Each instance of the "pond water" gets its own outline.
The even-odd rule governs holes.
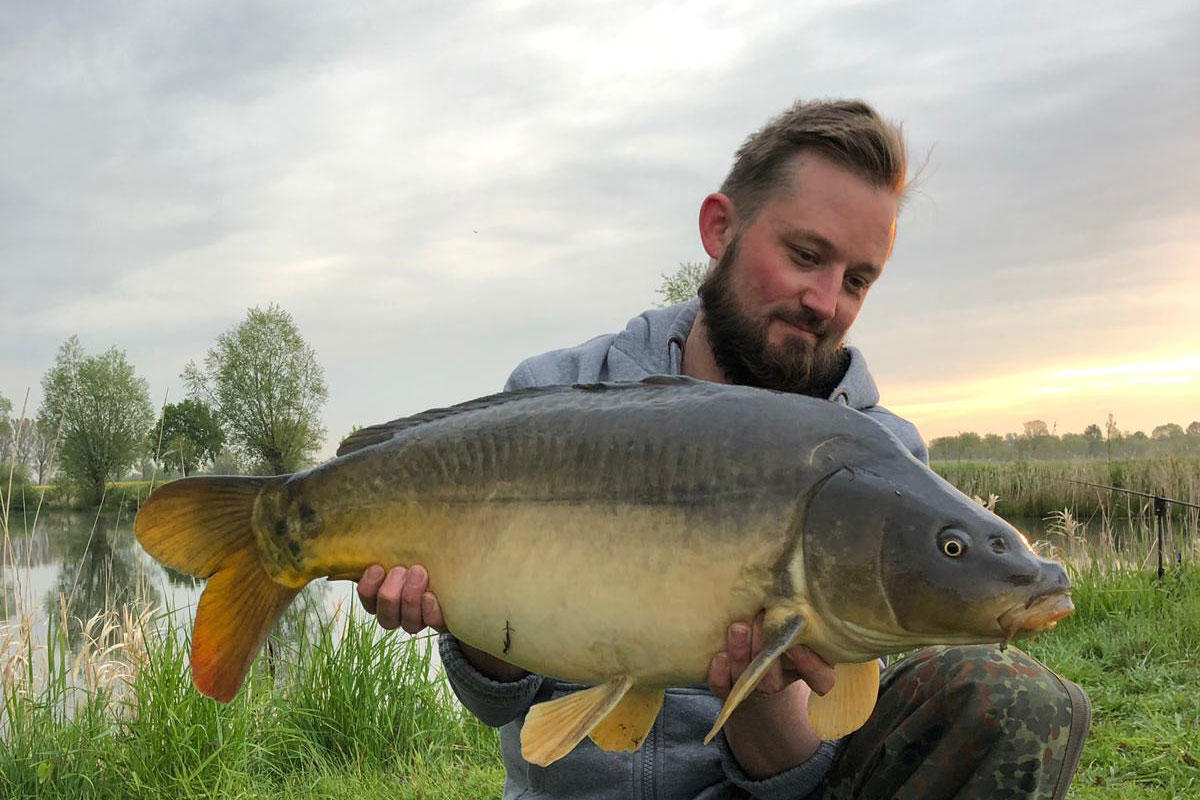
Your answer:
[[[35,521],[16,514],[10,520],[10,535],[0,545],[0,622],[16,620],[21,614],[32,615],[41,640],[44,636],[45,620],[53,614],[57,619],[65,602],[69,610],[71,639],[79,634],[79,624],[98,613],[135,601],[166,609],[186,610],[187,621],[203,589],[204,582],[161,566],[138,545],[132,529],[132,514],[101,514],[44,510]],[[353,583],[348,581],[316,581],[302,593],[303,601],[295,604],[291,615],[331,615],[337,607],[357,602]]]

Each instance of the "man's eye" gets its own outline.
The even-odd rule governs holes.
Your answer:
[[[797,262],[807,264],[815,264],[819,262],[819,258],[817,254],[812,251],[798,249],[793,251],[793,257]]]
[[[871,282],[862,276],[852,275],[847,277],[845,281],[849,289],[855,293],[859,293],[866,290]]]

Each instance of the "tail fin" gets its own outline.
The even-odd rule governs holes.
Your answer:
[[[192,638],[193,683],[202,694],[225,703],[234,697],[272,626],[300,590],[275,583],[262,566],[252,525],[255,501],[264,486],[279,479],[260,477],[196,477],[173,481],[156,490],[138,512],[134,526],[138,540],[149,554],[168,567],[209,580],[198,606]]]

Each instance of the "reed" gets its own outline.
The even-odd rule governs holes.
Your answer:
[[[70,649],[65,619],[52,620],[45,642],[37,641],[28,615],[0,629],[0,674],[3,705],[0,715],[0,796],[51,798],[145,797],[150,798],[272,796],[300,790],[325,776],[358,776],[357,782],[388,784],[388,776],[409,776],[432,797],[447,796],[437,789],[438,777],[461,771],[496,795],[501,781],[496,735],[457,705],[432,662],[428,637],[383,636],[374,623],[349,613],[315,621],[289,648],[276,646],[274,660],[260,659],[241,694],[226,706],[201,697],[191,685],[186,630],[179,614],[131,606],[104,612],[83,624],[83,645]]]
[[[996,510],[1004,516],[1039,517],[1068,506],[1077,515],[1086,518],[1134,518],[1152,513],[1152,504],[1149,500],[1080,485],[1070,481],[1082,481],[1149,493],[1162,492],[1166,496],[1200,505],[1200,458],[1165,457],[1156,459],[1047,461],[939,461],[931,464],[935,471],[966,494],[985,497],[994,493],[1001,498]],[[1174,507],[1171,512],[1174,518],[1190,523],[1194,529],[1200,520],[1200,510]]]

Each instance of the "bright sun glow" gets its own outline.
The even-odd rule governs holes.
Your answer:
[[[1068,368],[1047,368],[954,384],[916,386],[889,393],[895,398],[890,407],[917,424],[927,439],[967,431],[1003,433],[1020,430],[1023,420],[1043,419],[1062,432],[1076,432],[1093,423],[1103,423],[1107,414],[1112,413],[1123,428],[1149,428],[1169,421],[1186,425],[1200,416],[1200,355],[1188,354],[1119,363],[1098,363]]]

